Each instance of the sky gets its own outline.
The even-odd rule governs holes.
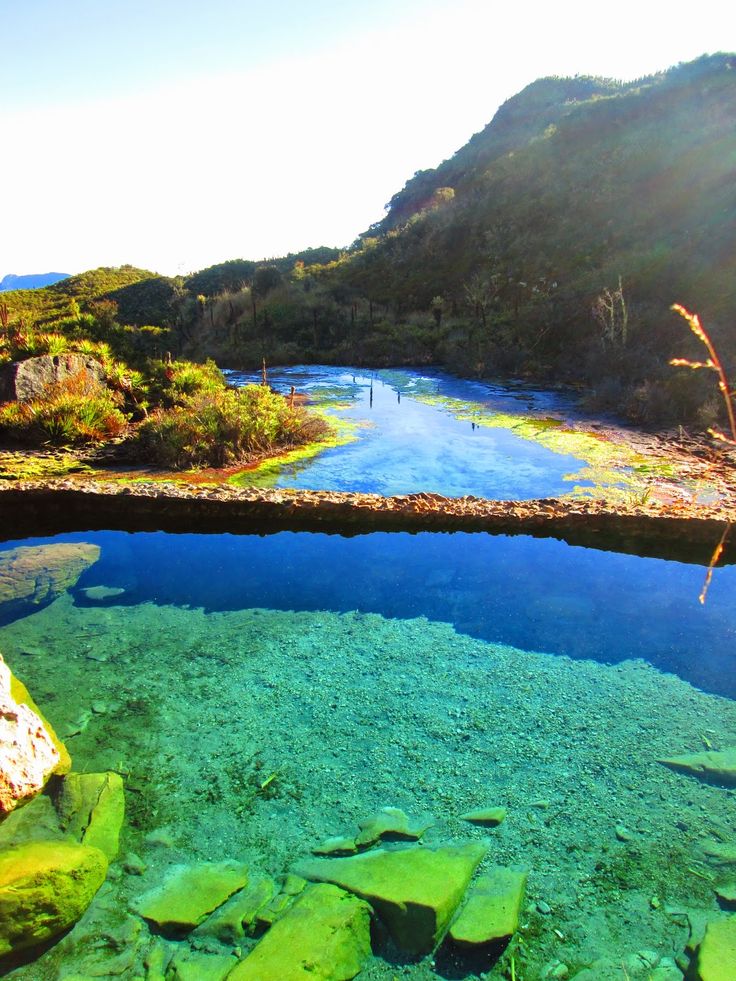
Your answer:
[[[0,275],[75,271],[129,263],[169,275],[184,274],[233,257],[259,259],[322,245],[344,247],[384,214],[384,205],[417,170],[437,166],[491,120],[498,106],[539,76],[589,74],[630,80],[715,51],[736,51],[736,18],[720,0],[677,5],[668,0],[620,0],[615,4],[561,0],[287,0],[0,0]]]

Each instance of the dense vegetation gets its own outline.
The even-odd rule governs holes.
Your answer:
[[[279,448],[290,448],[325,436],[329,428],[322,418],[311,415],[266,387],[253,385],[237,391],[230,390],[214,362],[198,364],[161,355],[161,347],[171,333],[164,328],[123,326],[119,323],[117,305],[113,298],[121,280],[132,289],[159,281],[151,274],[125,267],[121,270],[100,269],[79,277],[55,293],[18,294],[25,314],[12,321],[9,306],[0,301],[0,367],[44,355],[61,358],[80,354],[101,367],[94,373],[73,361],[70,373],[48,385],[36,398],[0,403],[0,437],[32,445],[48,443],[68,445],[104,442],[119,436],[128,437],[128,453],[159,466],[178,468],[236,464]],[[32,325],[26,322],[31,309],[35,314]],[[78,297],[82,298],[86,310],[82,313]],[[54,330],[42,329],[52,323]]]
[[[489,125],[437,169],[419,172],[389,201],[385,218],[367,231],[348,250],[316,249],[270,261],[231,260],[184,278],[170,279],[135,269],[98,270],[39,291],[5,294],[12,313],[42,326],[86,316],[104,324],[100,334],[120,356],[176,354],[246,367],[268,363],[314,361],[372,364],[436,362],[470,375],[513,373],[580,384],[594,405],[616,409],[643,423],[710,425],[723,409],[709,377],[668,364],[671,357],[698,357],[697,344],[670,309],[674,301],[700,311],[729,370],[736,360],[736,183],[736,56],[717,54],[629,84],[592,78],[540,79],[503,105]]]

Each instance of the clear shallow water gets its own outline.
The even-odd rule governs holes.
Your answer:
[[[481,533],[375,533],[347,538],[336,535],[284,532],[265,536],[138,534],[95,532],[26,540],[22,544],[40,544],[46,541],[91,541],[101,545],[101,558],[81,578],[73,595],[76,606],[132,608],[143,603],[203,608],[207,612],[258,609],[377,613],[385,617],[404,619],[423,617],[451,624],[458,631],[482,639],[550,653],[613,663],[637,657],[710,691],[736,699],[736,567],[716,570],[705,606],[697,601],[706,571],[698,566],[576,547],[551,539],[498,536]],[[125,594],[100,602],[86,599],[83,589],[99,584],[124,588]],[[3,551],[20,543],[3,543]]]
[[[370,372],[323,366],[276,369],[267,376],[273,388],[287,395],[292,385],[319,405],[328,402],[341,418],[357,424],[355,441],[320,453],[316,458],[285,466],[274,483],[277,487],[373,492],[390,495],[427,491],[454,497],[472,495],[495,499],[517,499],[556,496],[569,492],[575,483],[590,485],[584,477],[576,478],[585,462],[569,453],[555,453],[504,428],[487,428],[470,419],[460,420],[445,406],[419,401],[420,396],[449,398],[461,405],[472,401],[488,411],[538,417],[541,421],[572,410],[572,401],[559,394],[520,388],[504,387],[454,378],[443,373],[400,370]],[[225,373],[233,385],[260,382],[260,376],[230,371]]]
[[[575,969],[606,956],[615,967],[643,948],[671,957],[683,950],[688,931],[664,911],[667,905],[717,913],[703,841],[729,839],[733,825],[733,792],[673,773],[656,762],[660,757],[736,743],[734,569],[717,570],[706,607],[696,601],[705,571],[697,567],[575,548],[557,542],[483,535],[375,534],[352,538],[289,532],[265,537],[103,533],[61,535],[51,540],[99,543],[102,555],[73,588],[44,609],[0,627],[0,649],[67,740],[78,770],[116,769],[126,777],[128,816],[123,848],[143,857],[145,873],[114,878],[83,922],[47,956],[13,975],[38,981],[72,975],[95,976],[119,950],[99,939],[129,930],[128,902],[158,881],[171,863],[238,858],[259,874],[282,875],[326,836],[354,833],[358,820],[385,804],[435,816],[428,843],[490,835],[460,822],[457,815],[475,806],[505,805],[510,816],[492,836],[492,862],[530,869],[522,948],[517,948],[516,977],[533,981],[557,958]],[[381,950],[360,979],[479,977],[472,964],[429,959],[409,962],[394,950]],[[140,925],[130,953],[139,965],[152,940]],[[98,585],[122,587],[124,594],[90,601],[83,590]],[[490,978],[508,977],[508,961],[491,969]],[[269,795],[254,791],[274,773]]]

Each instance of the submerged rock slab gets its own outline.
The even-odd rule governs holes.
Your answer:
[[[698,948],[697,955],[695,978],[699,981],[732,981],[736,976],[736,917],[731,917],[708,923],[703,940]]]
[[[43,719],[28,703],[30,699],[24,687],[16,683],[8,667],[0,655],[0,815],[9,813],[17,806],[39,793],[52,773],[56,772],[62,762],[61,755]]]
[[[334,885],[320,884],[310,887],[300,895],[286,914],[268,931],[252,952],[227,977],[233,981],[349,981],[359,973],[370,952],[370,908],[366,903]]]
[[[509,940],[517,929],[528,873],[498,867],[479,878],[472,888],[467,903],[450,928],[449,935],[453,942],[463,947],[483,946],[496,942]]]
[[[722,751],[711,751],[657,760],[662,764],[680,772],[689,774],[707,782],[718,783],[730,786],[736,786],[736,747],[730,747]]]
[[[57,797],[57,807],[61,825],[82,843],[100,848],[110,861],[116,857],[119,847],[119,837],[124,818],[125,804],[122,778],[115,772],[99,773],[69,773],[64,779]]]
[[[367,848],[381,840],[401,840],[414,841],[419,840],[434,822],[431,818],[424,820],[413,820],[400,809],[393,807],[384,807],[375,814],[360,821],[358,825],[360,832],[354,840],[355,846],[359,849]]]
[[[38,546],[23,546],[0,553],[0,617],[12,617],[32,612],[34,608],[50,602],[63,592],[75,585],[81,574],[99,558],[100,552],[99,546],[87,543],[52,543]]]
[[[133,904],[134,910],[165,932],[179,933],[191,931],[232,895],[248,883],[247,867],[239,863],[226,861],[218,863],[204,863],[197,865],[181,865],[173,866],[162,885],[138,897]]]
[[[342,836],[335,836],[327,839],[319,845],[312,849],[312,853],[316,855],[330,855],[342,857],[357,854],[357,846],[354,838]]]
[[[67,842],[38,842],[0,852],[0,956],[39,945],[59,934],[74,924],[86,910],[105,878],[108,865],[106,857],[99,849]]]
[[[202,923],[196,930],[197,936],[213,936],[225,944],[237,945],[245,935],[253,932],[259,916],[276,895],[276,885],[273,879],[265,877],[249,883],[246,887],[235,894]]]
[[[435,848],[407,847],[390,850],[382,849],[349,858],[315,859],[302,863],[296,871],[308,879],[333,883],[369,902],[387,926],[397,944],[409,953],[422,953],[431,950],[442,937],[466,890],[475,869],[487,852],[488,846],[485,842],[468,842]]]
[[[196,952],[187,949],[176,954],[168,967],[166,974],[167,981],[221,981],[230,976],[233,969],[237,965],[238,961],[234,955],[221,955]]]
[[[460,815],[460,819],[477,825],[489,827],[495,827],[501,824],[505,820],[507,812],[505,807],[494,807],[477,809]]]

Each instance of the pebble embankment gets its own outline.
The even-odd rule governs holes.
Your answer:
[[[0,537],[6,540],[73,530],[113,529],[131,531],[270,533],[282,530],[306,530],[348,535],[379,531],[483,531],[498,534],[552,537],[577,545],[707,565],[729,525],[736,522],[736,510],[730,506],[647,503],[623,505],[589,500],[557,499],[498,501],[472,497],[452,498],[426,493],[389,497],[373,494],[277,489],[238,489],[227,487],[184,486],[151,481],[128,484],[88,480],[82,483],[64,479],[41,481],[16,481],[0,487]],[[736,535],[727,534],[719,564],[736,562]]]

